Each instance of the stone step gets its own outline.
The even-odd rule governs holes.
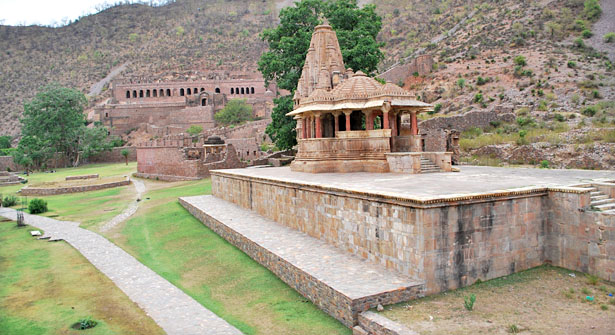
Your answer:
[[[599,195],[595,196],[591,196],[590,198],[592,202],[593,201],[606,199],[610,198],[606,195]]]
[[[615,200],[613,199],[607,198],[605,199],[595,200],[590,202],[590,205],[595,206],[610,203],[615,203]]]
[[[615,202],[611,203],[601,205],[595,206],[594,206],[595,208],[602,211],[610,209],[615,209]]]
[[[603,195],[603,193],[599,191],[591,191],[590,194],[590,196],[594,196]]]
[[[255,260],[269,269],[281,279],[319,307],[349,327],[355,326],[358,314],[379,304],[386,305],[413,299],[421,295],[424,289],[424,283],[341,250],[318,239],[286,226],[280,224],[227,201],[209,195],[207,196],[183,197],[178,200],[186,209],[207,226]]]

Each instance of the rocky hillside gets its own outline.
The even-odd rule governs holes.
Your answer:
[[[552,166],[595,167],[614,167],[615,115],[615,43],[604,43],[604,34],[615,30],[615,2],[602,0],[602,15],[586,11],[583,0],[373,0],[383,18],[383,29],[378,38],[385,42],[385,59],[380,67],[381,72],[413,61],[423,54],[434,61],[412,73],[400,71],[398,82],[424,100],[436,104],[437,112],[425,118],[461,115],[467,112],[502,110],[513,112],[515,122],[495,122],[480,129],[464,129],[461,142],[467,162],[495,164],[541,163],[545,159]],[[41,86],[52,81],[79,88],[85,93],[115,70],[125,76],[143,76],[153,80],[187,79],[213,69],[256,72],[256,62],[266,46],[257,36],[261,30],[276,24],[278,9],[293,3],[287,0],[215,1],[180,0],[155,8],[144,5],[119,5],[60,28],[0,26],[0,134],[18,134],[18,120],[24,100],[31,98]],[[101,93],[92,97],[92,102],[100,101],[108,94],[103,86]]]
[[[274,24],[276,20],[276,3],[272,1],[207,1],[185,0],[154,8],[146,5],[118,5],[60,28],[0,26],[0,119],[0,134],[18,135],[18,120],[24,101],[34,96],[39,88],[50,82],[56,82],[81,89],[85,93],[89,92],[91,86],[100,81],[116,67],[127,64],[124,76],[142,76],[153,79],[183,79],[209,69],[238,70],[256,72],[255,64],[266,45],[257,37],[261,30]]]
[[[591,16],[580,0],[528,1],[501,1],[475,1],[471,6],[464,2],[432,2],[431,13],[418,9],[419,14],[399,12],[398,18],[389,21],[382,35],[399,42],[398,48],[390,47],[388,62],[404,61],[409,54],[411,59],[422,49],[433,56],[433,64],[428,72],[408,74],[402,84],[423,99],[436,105],[437,112],[424,118],[442,117],[480,111],[503,111],[515,114],[513,118],[506,117],[478,127],[467,126],[461,140],[465,162],[497,165],[510,164],[525,164],[577,168],[615,168],[615,76],[614,59],[615,43],[605,43],[603,37],[606,32],[615,30],[615,4],[603,0],[602,16]],[[408,17],[423,15],[423,28],[402,25],[404,14]],[[469,18],[452,34],[446,33],[465,18]],[[395,20],[399,21],[397,25],[391,25]]]

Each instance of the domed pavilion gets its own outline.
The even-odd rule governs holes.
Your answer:
[[[424,144],[418,130],[417,115],[423,112],[432,111],[434,106],[414,99],[411,93],[392,83],[383,84],[359,71],[355,73],[350,69],[345,69],[336,35],[330,25],[324,24],[316,27],[311,40],[306,59],[294,98],[295,109],[287,114],[297,120],[298,151],[295,160],[291,165],[291,170],[316,173],[327,172],[400,172],[419,173],[426,164],[437,167],[441,171],[451,171],[451,153],[443,152],[423,152]],[[410,117],[410,129],[403,128],[401,121],[404,114]]]

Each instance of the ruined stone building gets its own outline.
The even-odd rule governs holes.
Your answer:
[[[99,121],[109,128],[112,135],[125,135],[136,129],[142,129],[155,136],[182,133],[192,125],[198,125],[206,129],[215,128],[214,114],[222,109],[230,99],[245,99],[253,108],[254,118],[269,118],[277,88],[275,84],[265,85],[263,78],[257,75],[241,73],[233,74],[213,73],[206,77],[187,81],[151,81],[144,79],[133,79],[113,82],[110,86],[112,97],[105,104],[95,107],[94,116],[94,121]]]

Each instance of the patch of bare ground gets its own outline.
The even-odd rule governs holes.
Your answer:
[[[382,312],[386,317],[404,324],[421,334],[506,334],[518,332],[524,334],[613,334],[615,330],[615,298],[608,295],[615,295],[615,284],[601,281],[578,272],[550,266],[542,266],[508,276],[480,283],[464,288],[393,306]],[[471,312],[464,307],[464,298],[473,294],[477,297]],[[589,302],[587,296],[594,298]]]

